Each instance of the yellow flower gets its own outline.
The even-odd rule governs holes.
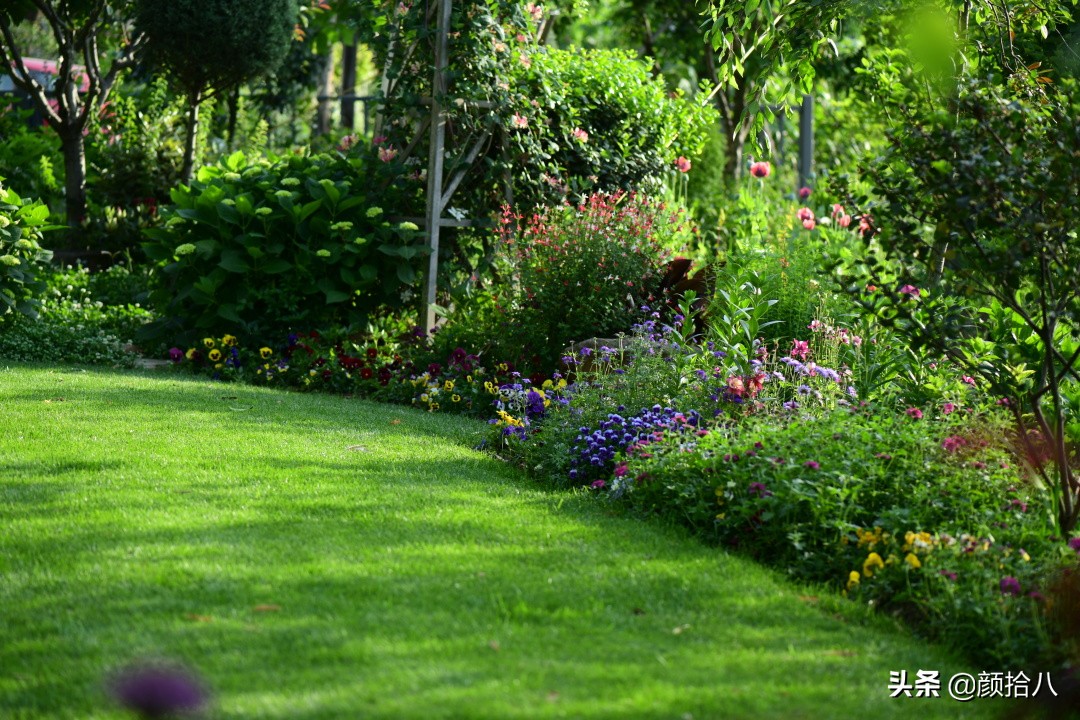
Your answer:
[[[1021,549],[1020,550],[1020,554],[1022,559],[1026,562],[1030,562],[1030,556],[1025,550]]]
[[[195,348],[191,348],[186,351],[185,356],[188,360],[194,360],[198,352]]]
[[[484,383],[484,387],[487,392],[494,395],[496,391],[491,381],[487,381]]]
[[[268,347],[262,347],[259,351],[261,359],[268,359],[272,357],[273,353],[272,349]]]
[[[429,401],[429,395],[426,393],[424,393],[420,395],[420,401],[425,403]]]
[[[453,390],[454,388],[454,382],[451,380],[446,380],[444,383],[444,389],[449,392]]]
[[[223,365],[222,363],[216,363],[214,367],[216,368],[214,369],[220,369],[224,366]]]
[[[225,334],[222,339],[222,343],[226,346],[231,347],[237,344],[237,338],[229,334]]]
[[[203,343],[205,347],[209,349],[215,347],[216,343],[214,339],[209,337],[203,339]]]
[[[466,378],[467,382],[471,384],[473,382],[473,378],[472,375],[467,375]]]
[[[441,406],[437,403],[431,403],[429,406],[429,411],[433,411],[431,412],[437,411],[440,407]]]
[[[547,390],[549,390],[553,388],[553,383],[551,379],[548,379],[544,381],[542,385],[542,389]]]
[[[211,361],[215,362],[220,361],[222,355],[220,350],[215,348],[209,351],[208,357]]]
[[[875,552],[871,552],[863,564],[863,568],[862,572],[864,577],[872,577],[874,568],[884,568],[884,563],[880,555]]]
[[[452,402],[457,403],[461,401],[461,396],[457,394],[453,394],[452,397]]]
[[[860,573],[857,571],[851,571],[849,574],[849,578],[847,584],[847,590],[850,591],[851,590],[860,583]]]
[[[922,564],[918,558],[914,553],[908,553],[905,558],[905,562],[909,565],[914,569],[920,568]]]

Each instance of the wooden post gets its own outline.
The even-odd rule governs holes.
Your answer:
[[[452,6],[451,0],[438,0],[435,44],[435,63],[432,90],[429,156],[427,186],[426,229],[428,233],[430,252],[427,274],[425,280],[423,315],[423,329],[430,334],[435,324],[435,305],[436,299],[440,230],[443,208],[443,175],[446,122],[443,103],[446,96],[448,53],[448,38]]]
[[[344,46],[343,51],[342,85],[341,92],[341,124],[347,131],[355,128],[355,88],[356,82],[357,44],[353,42]]]
[[[799,186],[797,190],[807,186],[813,173],[813,157],[814,149],[813,126],[813,97],[807,93],[803,98],[800,110],[799,124],[798,179]]]

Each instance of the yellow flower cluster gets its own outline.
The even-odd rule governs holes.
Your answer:
[[[513,417],[503,410],[497,410],[498,426],[524,427],[525,424],[524,420]]]
[[[872,548],[883,541],[883,532],[881,527],[875,527],[871,530],[865,530],[861,528],[856,528],[855,532],[858,539],[858,546]]]

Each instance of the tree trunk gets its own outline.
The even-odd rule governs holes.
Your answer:
[[[190,185],[192,180],[194,161],[197,143],[199,115],[199,108],[201,100],[201,91],[189,96],[189,102],[185,144],[184,157],[180,181],[183,185]]]
[[[331,114],[331,106],[329,98],[333,93],[334,68],[333,61],[333,53],[330,49],[322,60],[323,64],[318,92],[319,97],[316,130],[317,135],[324,135],[330,132]]]
[[[84,139],[81,128],[77,126],[63,126],[58,129],[61,139],[65,171],[65,191],[67,224],[74,234],[86,217],[86,167]]]

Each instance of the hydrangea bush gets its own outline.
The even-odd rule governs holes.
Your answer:
[[[51,259],[53,253],[42,248],[40,244],[42,230],[46,225],[49,215],[48,208],[39,202],[21,198],[15,191],[4,188],[0,176],[0,322],[15,312],[36,318],[41,294],[45,288],[45,284],[39,273]]]
[[[410,221],[392,218],[396,208],[407,207],[417,188],[394,185],[392,178],[376,193],[382,173],[376,147],[350,154],[300,155],[273,161],[250,161],[238,152],[215,166],[202,167],[191,187],[181,186],[172,191],[173,204],[162,208],[162,226],[148,230],[145,251],[160,266],[159,283],[150,298],[162,317],[147,330],[147,336],[188,345],[207,335],[239,333],[257,343],[273,343],[293,332],[314,328],[359,327],[382,309],[402,307],[412,296],[420,265],[428,250],[420,229]]]

